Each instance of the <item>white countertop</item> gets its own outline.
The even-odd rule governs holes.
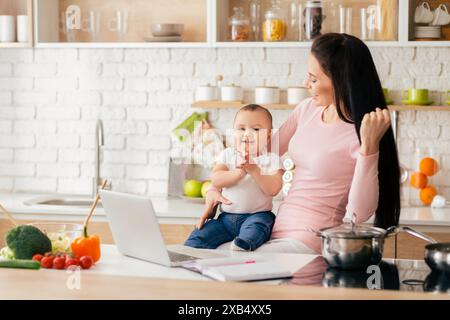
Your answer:
[[[55,195],[27,193],[0,193],[0,203],[18,219],[31,220],[52,220],[56,221],[60,220],[77,221],[83,220],[90,209],[88,208],[48,205],[26,205],[25,202],[33,199],[55,197]],[[151,199],[160,223],[195,224],[203,211],[203,204],[179,198],[152,197]],[[450,232],[450,208],[437,209],[433,209],[429,207],[406,207],[401,210],[400,225],[421,226],[423,231],[427,231],[427,227],[431,228],[435,231]],[[106,221],[106,217],[103,209],[100,205],[96,210],[93,219],[97,221]],[[281,202],[279,201],[274,201],[274,213]]]
[[[102,255],[100,260],[95,266],[88,270],[81,270],[81,273],[99,274],[106,275],[157,278],[188,280],[194,280],[213,281],[205,277],[198,273],[179,267],[168,267],[121,255],[115,245],[102,245],[101,252]],[[214,250],[215,254],[219,253],[225,256],[256,256],[268,258],[272,261],[277,262],[287,267],[294,273],[314,259],[318,255],[277,253],[269,253],[237,252]],[[185,247],[184,246],[169,246],[170,250],[192,254],[195,252],[204,251],[199,255],[206,258],[209,250],[202,250]],[[273,280],[269,281],[260,281],[257,283],[272,284],[277,284],[280,280]],[[44,272],[64,272],[63,270],[45,269],[40,270]]]

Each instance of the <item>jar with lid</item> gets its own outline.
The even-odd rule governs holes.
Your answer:
[[[281,41],[285,39],[286,35],[286,19],[282,9],[281,8],[278,0],[272,0],[272,5],[270,9],[265,13],[265,19],[263,25],[263,41]]]
[[[250,37],[250,22],[249,17],[245,16],[244,11],[242,7],[233,7],[234,15],[229,18],[230,36],[231,41],[248,41]]]
[[[306,3],[304,14],[305,36],[307,40],[312,40],[317,36],[321,35],[322,25],[324,19],[323,12],[323,8],[322,1],[318,0],[311,0]]]

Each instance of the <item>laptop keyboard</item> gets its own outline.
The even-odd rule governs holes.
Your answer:
[[[175,263],[180,262],[190,261],[198,259],[197,257],[187,255],[174,252],[170,251],[168,251],[170,261]]]

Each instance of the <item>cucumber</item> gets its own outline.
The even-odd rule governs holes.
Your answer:
[[[0,260],[0,268],[9,268],[28,269],[32,269],[37,270],[41,267],[39,262],[38,261],[30,260]]]

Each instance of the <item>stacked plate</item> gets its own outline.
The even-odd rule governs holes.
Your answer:
[[[441,27],[439,26],[416,26],[415,29],[415,38],[436,39],[440,39],[441,37]]]

